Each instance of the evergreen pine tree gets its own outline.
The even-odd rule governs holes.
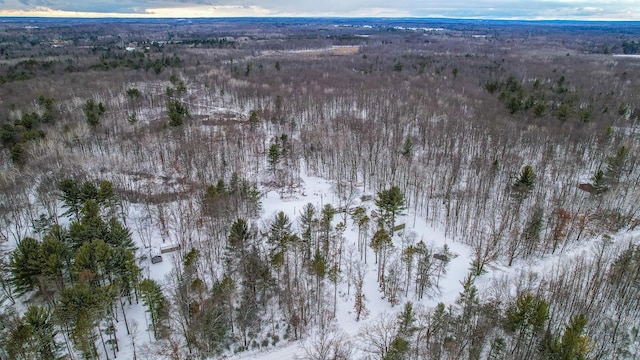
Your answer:
[[[112,217],[107,224],[107,227],[104,238],[105,242],[112,247],[118,247],[134,251],[138,248],[136,248],[132,238],[131,232],[128,228],[124,226],[114,217]]]
[[[593,193],[597,195],[603,193],[607,191],[609,187],[603,171],[598,169],[591,179],[591,184],[593,188]]]
[[[140,282],[140,290],[142,299],[144,304],[147,308],[151,321],[151,328],[156,339],[160,338],[165,335],[163,333],[165,322],[168,316],[168,305],[160,286],[153,279],[145,279]]]
[[[523,198],[526,198],[533,188],[535,184],[536,175],[533,169],[530,165],[526,165],[521,171],[514,182],[513,187],[517,194]]]
[[[30,329],[32,340],[35,347],[38,359],[48,360],[56,360],[59,356],[60,346],[56,341],[56,331],[51,316],[50,310],[41,306],[31,305],[25,313],[24,318],[25,323]]]
[[[585,330],[587,322],[587,317],[583,314],[579,314],[579,315],[571,317],[569,323],[565,325],[565,329],[563,334],[558,340],[557,338],[553,340],[548,348],[548,355],[551,359],[566,360],[583,360],[588,359],[588,356],[594,346],[590,341],[588,336],[583,334]]]
[[[268,163],[271,170],[271,171],[275,173],[276,167],[280,159],[280,151],[279,146],[275,143],[270,145],[267,156]]]
[[[71,250],[68,243],[60,240],[58,237],[52,236],[49,233],[44,236],[43,242],[41,244],[41,251],[43,259],[43,273],[47,279],[53,281],[53,282],[58,290],[62,290],[64,288],[65,278],[68,274],[70,264],[72,256]]]
[[[386,226],[391,230],[391,235],[393,235],[393,230],[395,226],[395,220],[397,216],[401,215],[402,211],[406,209],[405,200],[405,196],[398,186],[393,186],[388,189],[378,192],[375,203],[378,208],[382,221],[384,221]]]
[[[315,216],[316,214],[316,209],[313,204],[307,203],[303,208],[299,219],[301,234],[301,239],[303,246],[303,251],[305,260],[310,260],[312,252],[318,250],[317,246],[313,251],[313,237],[316,220]]]
[[[61,199],[65,205],[62,205],[68,209],[62,215],[73,215],[77,219],[79,216],[84,202],[82,198],[80,189],[79,185],[75,179],[67,178],[58,183],[58,189],[62,192]]]
[[[41,251],[41,244],[35,239],[28,237],[18,243],[17,247],[10,256],[9,267],[12,275],[11,282],[16,292],[19,296],[33,290],[40,285],[39,279],[42,275],[44,262]]]
[[[413,341],[413,335],[417,329],[414,325],[416,319],[412,302],[407,302],[398,317],[398,329],[396,334],[390,345],[390,348],[384,358],[386,360],[398,360],[405,359],[407,354],[411,348]]]
[[[526,251],[527,255],[532,255],[537,249],[540,242],[540,237],[542,229],[543,223],[543,210],[541,206],[536,206],[533,210],[530,218],[527,222],[523,230],[521,235]]]
[[[622,175],[626,169],[626,161],[629,154],[629,150],[626,146],[622,146],[616,150],[616,154],[607,158],[607,165],[606,170],[604,173],[604,177],[606,184],[610,186],[614,186],[618,184]]]
[[[537,341],[543,330],[548,317],[548,303],[543,299],[538,298],[531,294],[526,293],[520,295],[516,300],[515,304],[511,305],[506,310],[506,314],[505,327],[508,332],[514,335],[515,339],[511,352],[513,356],[519,357],[531,351],[532,344]]]
[[[269,227],[269,235],[268,240],[271,247],[271,254],[272,256],[277,253],[280,253],[286,250],[286,240],[291,234],[291,228],[292,224],[288,216],[284,212],[280,211],[274,217]]]
[[[251,244],[250,241],[252,237],[249,228],[247,221],[239,217],[232,225],[227,240],[228,261],[233,259],[242,261],[247,253]]]
[[[411,159],[413,156],[413,144],[410,138],[407,138],[404,142],[402,152],[401,151],[402,156],[408,159]]]

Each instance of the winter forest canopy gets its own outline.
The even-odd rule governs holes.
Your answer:
[[[635,55],[640,38],[639,23],[517,22],[416,19],[313,19],[73,20],[0,18],[0,359],[249,359],[638,359],[640,354],[637,319],[640,315],[640,168],[640,58]]]

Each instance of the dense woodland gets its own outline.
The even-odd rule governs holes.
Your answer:
[[[62,22],[15,19],[0,23],[0,214],[1,268],[0,359],[115,359],[124,343],[132,345],[134,358],[205,359],[305,340],[305,359],[631,359],[640,356],[637,319],[640,315],[639,195],[640,57],[625,56],[638,52],[640,26],[635,23],[487,22],[442,20],[298,19],[159,21]],[[419,235],[403,229],[424,221],[470,249],[469,270],[456,302],[421,307],[427,299],[438,299],[440,282],[451,256],[447,248],[435,248]],[[302,172],[330,180],[339,202],[306,205],[296,216],[262,213],[263,196],[270,191],[295,196]],[[148,276],[149,248],[158,240],[180,246],[170,274],[160,282]],[[338,288],[348,291],[354,319],[363,323],[360,333],[348,335],[335,328]],[[397,311],[374,318],[362,292],[369,280]],[[128,321],[127,306],[144,303],[149,325]],[[509,268],[514,277],[486,278],[487,271]],[[564,260],[549,269],[531,266],[552,257]],[[126,333],[114,331],[119,323],[126,323]],[[375,275],[367,278],[365,263]]]

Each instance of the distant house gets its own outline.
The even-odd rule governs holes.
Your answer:
[[[135,51],[136,49],[135,45],[131,43],[129,43],[125,48],[126,51]]]

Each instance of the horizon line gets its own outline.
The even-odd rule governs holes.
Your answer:
[[[311,15],[270,15],[258,16],[254,15],[248,16],[239,15],[235,16],[184,16],[180,17],[164,16],[148,16],[123,13],[117,14],[106,14],[102,16],[80,16],[58,15],[0,15],[0,19],[84,19],[88,20],[95,19],[130,20],[182,20],[205,19],[365,19],[388,20],[410,19],[419,20],[451,20],[484,21],[502,21],[525,22],[544,22],[548,21],[559,22],[627,22],[640,23],[640,19],[617,19],[613,18],[609,19],[569,18],[534,18],[512,17],[484,17],[480,16],[472,17],[453,17],[432,15],[430,16],[413,16],[409,15],[397,16],[379,16],[373,15],[369,16]]]

